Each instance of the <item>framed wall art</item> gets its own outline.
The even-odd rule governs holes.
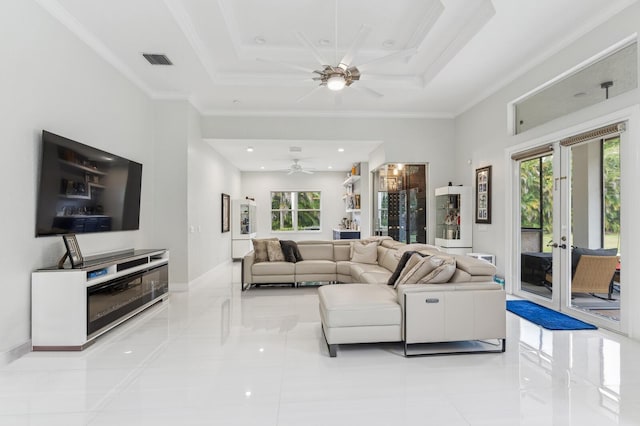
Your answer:
[[[492,166],[487,166],[482,168],[476,169],[476,202],[475,223],[482,224],[491,224],[491,174]]]
[[[221,196],[221,233],[230,232],[230,195],[222,193]]]

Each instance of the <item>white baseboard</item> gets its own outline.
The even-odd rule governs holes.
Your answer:
[[[5,352],[0,353],[0,367],[7,365],[12,362],[16,360],[26,354],[32,351],[32,344],[31,340],[29,340]]]

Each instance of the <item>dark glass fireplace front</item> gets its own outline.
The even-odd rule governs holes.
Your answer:
[[[87,333],[90,337],[112,323],[168,292],[168,264],[148,269],[92,286],[87,288]]]

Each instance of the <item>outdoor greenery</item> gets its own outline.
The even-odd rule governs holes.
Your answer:
[[[289,231],[320,230],[320,192],[271,192],[271,229],[274,231]]]
[[[603,168],[604,172],[603,176],[604,208],[604,230],[605,234],[618,234],[620,231],[620,139],[617,137],[603,142]]]
[[[551,240],[553,219],[553,184],[552,155],[541,157],[521,162],[520,168],[521,220],[521,228],[541,229],[543,236],[543,251],[549,251],[550,249],[546,247],[547,242]]]
[[[524,161],[520,163],[521,228],[541,229],[543,237],[543,251],[550,251],[546,244],[552,240],[553,210],[553,182],[552,155],[542,157]],[[603,226],[603,246],[608,248],[619,247],[620,219],[620,139],[617,137],[603,142],[602,168],[603,172]]]

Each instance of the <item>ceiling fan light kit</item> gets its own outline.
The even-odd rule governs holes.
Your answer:
[[[327,79],[327,88],[333,91],[338,91],[342,90],[345,86],[346,82],[343,76],[339,75],[333,75]]]

